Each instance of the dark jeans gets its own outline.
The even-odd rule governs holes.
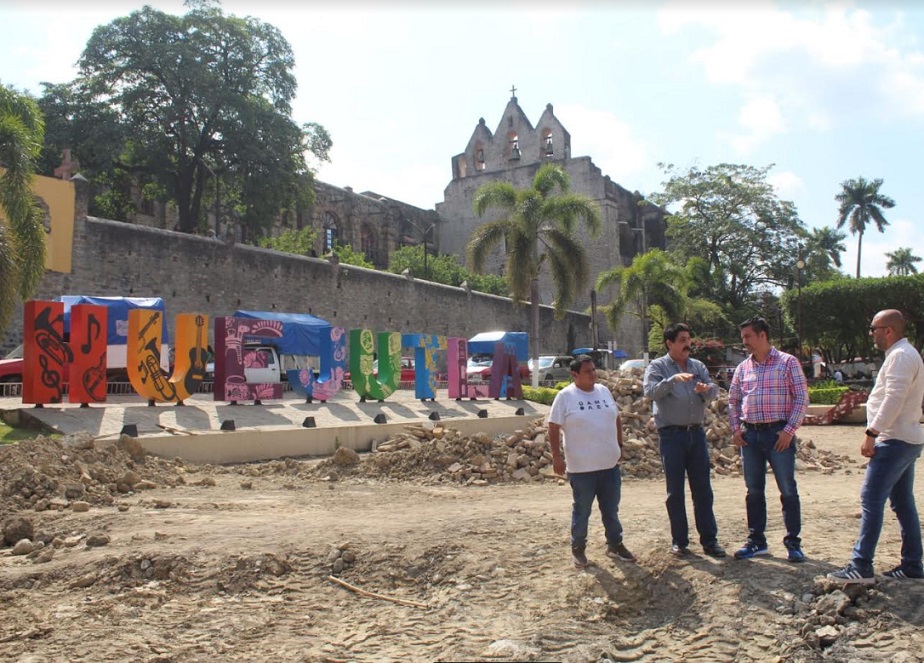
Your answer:
[[[572,488],[573,500],[571,531],[571,544],[573,548],[586,548],[589,519],[595,497],[600,510],[608,544],[615,545],[622,542],[623,529],[618,517],[618,511],[621,493],[621,474],[618,466],[609,469],[582,473],[569,473],[568,477]]]
[[[689,430],[659,430],[661,459],[666,481],[667,494],[666,505],[670,522],[672,543],[685,548],[689,545],[689,533],[686,509],[684,484],[686,478],[689,482],[694,509],[694,517],[700,543],[704,546],[714,545],[717,541],[717,525],[713,510],[713,493],[710,480],[710,461],[704,429]]]
[[[852,564],[862,571],[873,573],[873,559],[883,523],[883,515],[886,498],[890,500],[892,509],[897,517],[902,538],[901,555],[901,568],[922,573],[922,537],[914,494],[914,475],[915,463],[922,452],[922,446],[910,444],[895,438],[875,444],[875,455],[870,459],[861,491],[861,513],[860,533],[852,555]]]
[[[777,439],[777,435],[783,428],[785,423],[766,430],[745,430],[744,435],[747,446],[741,447],[744,476],[747,490],[746,507],[749,532],[749,541],[758,545],[766,545],[767,508],[765,492],[767,463],[771,467],[779,490],[784,523],[787,532],[783,543],[788,547],[799,547],[801,543],[801,506],[795,477],[796,437],[785,451],[779,452],[774,449]]]

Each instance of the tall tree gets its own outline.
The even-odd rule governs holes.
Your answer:
[[[876,179],[869,181],[862,177],[855,179],[847,180],[841,183],[842,190],[834,198],[840,204],[837,222],[837,228],[841,228],[847,223],[850,233],[858,235],[858,243],[856,277],[860,279],[861,265],[862,239],[867,226],[873,222],[880,232],[884,232],[884,228],[888,223],[881,209],[892,209],[895,204],[892,199],[880,193],[879,189],[883,183],[883,179]]]
[[[716,288],[712,297],[730,309],[743,309],[753,302],[761,291],[785,286],[791,278],[797,257],[799,239],[805,230],[793,203],[779,199],[767,178],[771,166],[762,168],[724,163],[702,169],[694,166],[682,173],[672,165],[659,164],[670,178],[663,184],[664,190],[649,197],[650,201],[663,206],[680,205],[679,209],[668,218],[668,235],[671,239],[671,252],[678,255],[681,265],[691,256],[705,259]]]
[[[901,247],[892,252],[886,252],[886,257],[888,258],[887,269],[890,276],[908,276],[919,273],[915,265],[923,259],[913,254],[913,249],[909,247]]]
[[[222,198],[252,235],[259,235],[284,208],[310,198],[311,174],[304,157],[307,151],[326,161],[331,143],[325,128],[315,124],[298,125],[289,117],[296,87],[292,49],[277,28],[251,17],[243,18],[228,15],[208,2],[192,2],[190,12],[178,17],[147,6],[95,29],[80,59],[80,76],[74,84],[82,100],[114,110],[128,138],[118,154],[119,166],[158,185],[177,206],[180,230],[191,231],[200,223],[204,200]]]
[[[594,236],[598,233],[602,224],[599,206],[584,195],[569,193],[570,178],[562,168],[547,162],[539,168],[529,189],[517,189],[508,182],[496,182],[485,184],[477,190],[473,202],[473,210],[480,218],[488,209],[498,209],[502,218],[481,225],[473,232],[467,247],[468,258],[475,271],[483,272],[488,256],[503,243],[506,254],[505,276],[515,303],[523,303],[528,296],[531,303],[531,330],[533,365],[538,365],[539,346],[539,278],[544,266],[548,268],[553,284],[556,315],[562,316],[575,294],[589,280],[589,265],[585,250],[575,235],[578,223],[582,221]],[[533,386],[538,387],[538,373],[534,371],[532,377]]]
[[[36,290],[44,273],[45,251],[44,215],[32,190],[33,178],[42,147],[44,127],[42,115],[33,99],[10,88],[0,85],[0,331],[6,328],[18,299],[27,300]]]

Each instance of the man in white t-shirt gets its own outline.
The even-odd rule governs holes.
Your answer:
[[[560,391],[553,402],[548,418],[549,426],[549,438],[555,472],[560,475],[567,474],[573,493],[571,532],[572,557],[576,568],[585,568],[588,564],[586,549],[589,519],[595,497],[600,509],[606,536],[608,556],[625,561],[636,561],[635,556],[623,545],[623,529],[618,517],[621,488],[621,476],[618,464],[621,457],[622,433],[618,408],[609,390],[604,386],[596,383],[596,370],[592,359],[586,355],[578,355],[570,364],[573,383]]]

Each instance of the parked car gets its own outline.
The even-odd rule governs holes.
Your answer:
[[[538,357],[538,372],[540,381],[553,381],[557,382],[571,379],[570,364],[572,358],[568,356],[562,356],[546,355]],[[533,359],[529,359],[527,366],[531,372],[533,369]]]
[[[415,358],[412,356],[402,356],[401,361],[401,366],[400,375],[398,379],[400,383],[415,383]],[[379,360],[375,359],[372,364],[374,377],[378,377],[378,372]],[[345,380],[351,380],[350,373],[346,372],[344,376]]]
[[[477,354],[469,357],[466,370],[467,378],[468,382],[475,384],[485,382],[489,382],[491,378],[493,355]],[[518,368],[520,376],[521,382],[527,382],[530,378],[531,373],[527,365],[523,364],[518,364]]]

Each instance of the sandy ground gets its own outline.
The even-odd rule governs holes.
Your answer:
[[[157,488],[127,493],[83,511],[3,509],[3,518],[25,514],[46,539],[58,538],[50,562],[0,549],[0,659],[19,662],[72,661],[647,661],[924,661],[924,581],[885,582],[842,594],[818,578],[846,562],[858,529],[858,495],[863,473],[858,449],[863,426],[804,427],[803,433],[818,446],[850,456],[833,472],[799,472],[807,563],[796,565],[785,561],[777,491],[769,485],[771,556],[754,561],[717,560],[700,555],[684,560],[672,558],[661,480],[625,480],[621,512],[627,544],[639,557],[638,565],[607,560],[597,512],[591,522],[590,568],[578,572],[571,564],[568,545],[570,488],[555,482],[478,486],[358,479],[320,480],[307,461],[284,461],[231,467],[193,466],[157,460]],[[714,485],[721,542],[731,550],[746,538],[743,478],[716,475]],[[876,569],[883,572],[898,561],[899,535],[895,518],[887,513]],[[330,580],[332,567],[343,565],[338,577],[356,587],[406,603],[358,594]],[[87,546],[94,534],[109,537],[106,546]],[[136,465],[139,476],[155,468],[150,460]],[[924,505],[924,480],[918,479],[917,497]]]

